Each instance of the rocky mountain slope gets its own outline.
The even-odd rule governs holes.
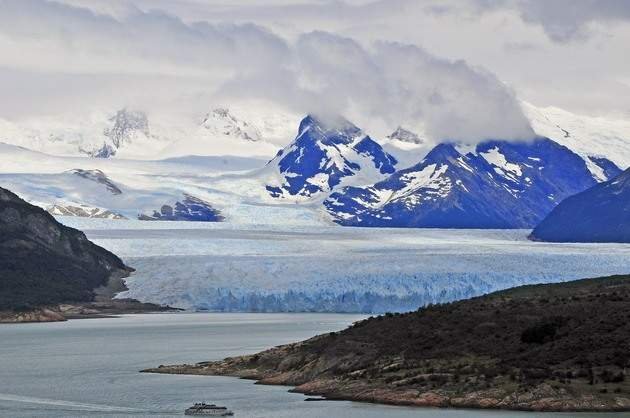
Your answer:
[[[126,277],[133,270],[128,267],[115,255],[89,241],[82,232],[65,226],[59,223],[49,214],[42,209],[29,204],[8,190],[0,188],[0,290],[0,310],[16,309],[23,310],[65,302],[81,302],[93,300],[97,288],[108,286],[110,280]]]
[[[275,198],[291,197],[308,198],[331,191],[345,179],[366,179],[380,178],[395,171],[396,159],[384,151],[379,144],[366,135],[357,127],[343,118],[323,119],[310,114],[301,121],[296,139],[278,153],[274,159],[269,162],[267,170],[277,175],[276,181],[266,185],[267,191]]]
[[[184,193],[183,200],[175,202],[173,206],[166,204],[161,207],[159,212],[155,210],[152,215],[140,214],[138,219],[142,220],[173,221],[186,221],[209,222],[219,222],[224,220],[219,211],[214,208],[208,203],[200,199]]]
[[[403,142],[414,144],[422,144],[424,141],[415,133],[399,126],[394,132],[387,136],[387,139],[393,140],[397,140]]]
[[[583,192],[570,197],[561,202],[533,231],[531,235],[531,239],[556,242],[619,242],[630,243],[630,168],[617,177],[611,180],[597,185]]]
[[[462,153],[453,145],[447,143],[438,145],[417,165],[398,171],[385,180],[366,187],[349,187],[333,192],[324,204],[336,223],[348,226],[469,228],[527,228],[535,225],[566,197],[584,190],[596,184],[598,180],[589,169],[585,159],[546,137],[526,142],[489,141],[479,144],[473,152]],[[609,161],[602,158],[600,163],[616,175],[621,171]]]
[[[630,276],[615,276],[548,285],[525,286],[455,303],[429,306],[407,314],[390,314],[361,321],[342,331],[318,336],[302,342],[278,347],[256,354],[191,365],[162,366],[144,371],[159,373],[237,376],[257,380],[261,383],[296,386],[295,391],[330,398],[416,406],[508,409],[546,411],[630,411],[630,385],[627,374],[630,363],[629,325],[627,318],[630,313]]]

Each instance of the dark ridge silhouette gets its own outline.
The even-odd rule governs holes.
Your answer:
[[[128,276],[133,269],[127,267],[116,255],[90,242],[82,232],[65,226],[56,221],[51,215],[42,209],[26,202],[10,191],[0,188],[0,310],[26,310],[62,302],[85,302],[94,300],[96,288],[108,286],[110,279],[118,279]]]

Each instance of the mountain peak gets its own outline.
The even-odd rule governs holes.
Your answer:
[[[132,110],[125,108],[117,111],[115,115],[108,120],[113,123],[113,127],[104,129],[104,135],[110,138],[115,147],[118,148],[125,143],[130,141],[132,137],[138,133],[142,134],[148,138],[150,134],[149,129],[149,124],[147,116],[144,112]]]
[[[346,143],[361,135],[362,131],[356,126],[342,116],[338,115],[319,115],[309,114],[300,122],[299,131],[299,135],[301,135],[308,130],[314,130],[321,134],[317,136],[340,140],[340,142]]]
[[[341,183],[342,179],[354,177],[361,172],[362,176],[381,180],[383,175],[395,171],[396,160],[384,151],[382,147],[345,118],[338,116],[324,118],[309,114],[300,123],[298,135],[295,140],[281,151],[268,165],[277,171],[278,177],[269,183],[266,187],[272,197],[300,196],[306,199],[323,192],[328,192]]]
[[[387,138],[393,140],[397,140],[403,142],[415,144],[421,144],[424,142],[418,135],[413,132],[403,128],[403,127],[399,126],[395,131],[390,134]]]
[[[218,136],[225,136],[250,141],[258,141],[263,138],[257,128],[251,125],[246,122],[235,117],[227,107],[216,107],[207,114],[200,125],[212,134]]]
[[[457,150],[453,144],[447,143],[441,143],[434,147],[425,157],[424,161],[442,162],[449,159],[454,159],[458,158],[462,156]]]

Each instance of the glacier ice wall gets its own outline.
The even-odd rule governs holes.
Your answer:
[[[528,241],[526,230],[467,230],[348,228],[317,226],[304,226],[205,224],[194,228],[189,224],[174,222],[157,226],[137,221],[100,221],[63,219],[65,223],[80,222],[90,239],[116,253],[137,270],[127,282],[129,289],[120,296],[196,310],[267,312],[365,312],[408,311],[427,304],[457,300],[523,284],[554,282],[630,271],[630,245],[608,244],[553,244]]]

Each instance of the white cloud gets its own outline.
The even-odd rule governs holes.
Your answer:
[[[610,0],[598,10],[590,0],[572,0],[573,10],[562,0],[545,9],[538,0],[345,0],[81,0],[0,0],[0,89],[8,95],[0,104],[0,117],[92,106],[136,106],[202,112],[211,101],[253,96],[268,99],[301,111],[340,111],[364,125],[392,126],[400,123],[414,125],[421,119],[434,137],[470,140],[491,137],[524,137],[532,134],[506,81],[525,99],[544,105],[554,105],[580,111],[586,109],[594,113],[629,108],[628,94],[619,94],[619,80],[627,78],[630,63],[619,54],[625,40],[630,40],[630,30],[609,28],[606,41],[584,40],[599,24],[624,21],[627,2]]]
[[[154,104],[172,102],[180,106],[188,100],[188,106],[199,106],[199,101],[218,96],[222,100],[234,98],[263,98],[305,112],[333,112],[352,115],[366,123],[380,118],[392,126],[402,123],[413,124],[422,119],[433,137],[471,141],[490,137],[517,138],[532,136],[531,131],[511,92],[488,72],[471,68],[462,61],[452,62],[438,58],[416,47],[390,43],[381,43],[367,47],[352,39],[325,32],[313,32],[301,35],[294,41],[287,41],[261,26],[250,24],[187,22],[167,13],[129,8],[122,18],[76,6],[85,2],[76,0],[70,5],[38,0],[3,0],[0,16],[0,65],[5,68],[3,78],[36,87],[23,90],[24,97],[12,97],[14,103],[24,100],[23,109],[32,101],[76,107],[83,99],[91,104],[95,101]]]

